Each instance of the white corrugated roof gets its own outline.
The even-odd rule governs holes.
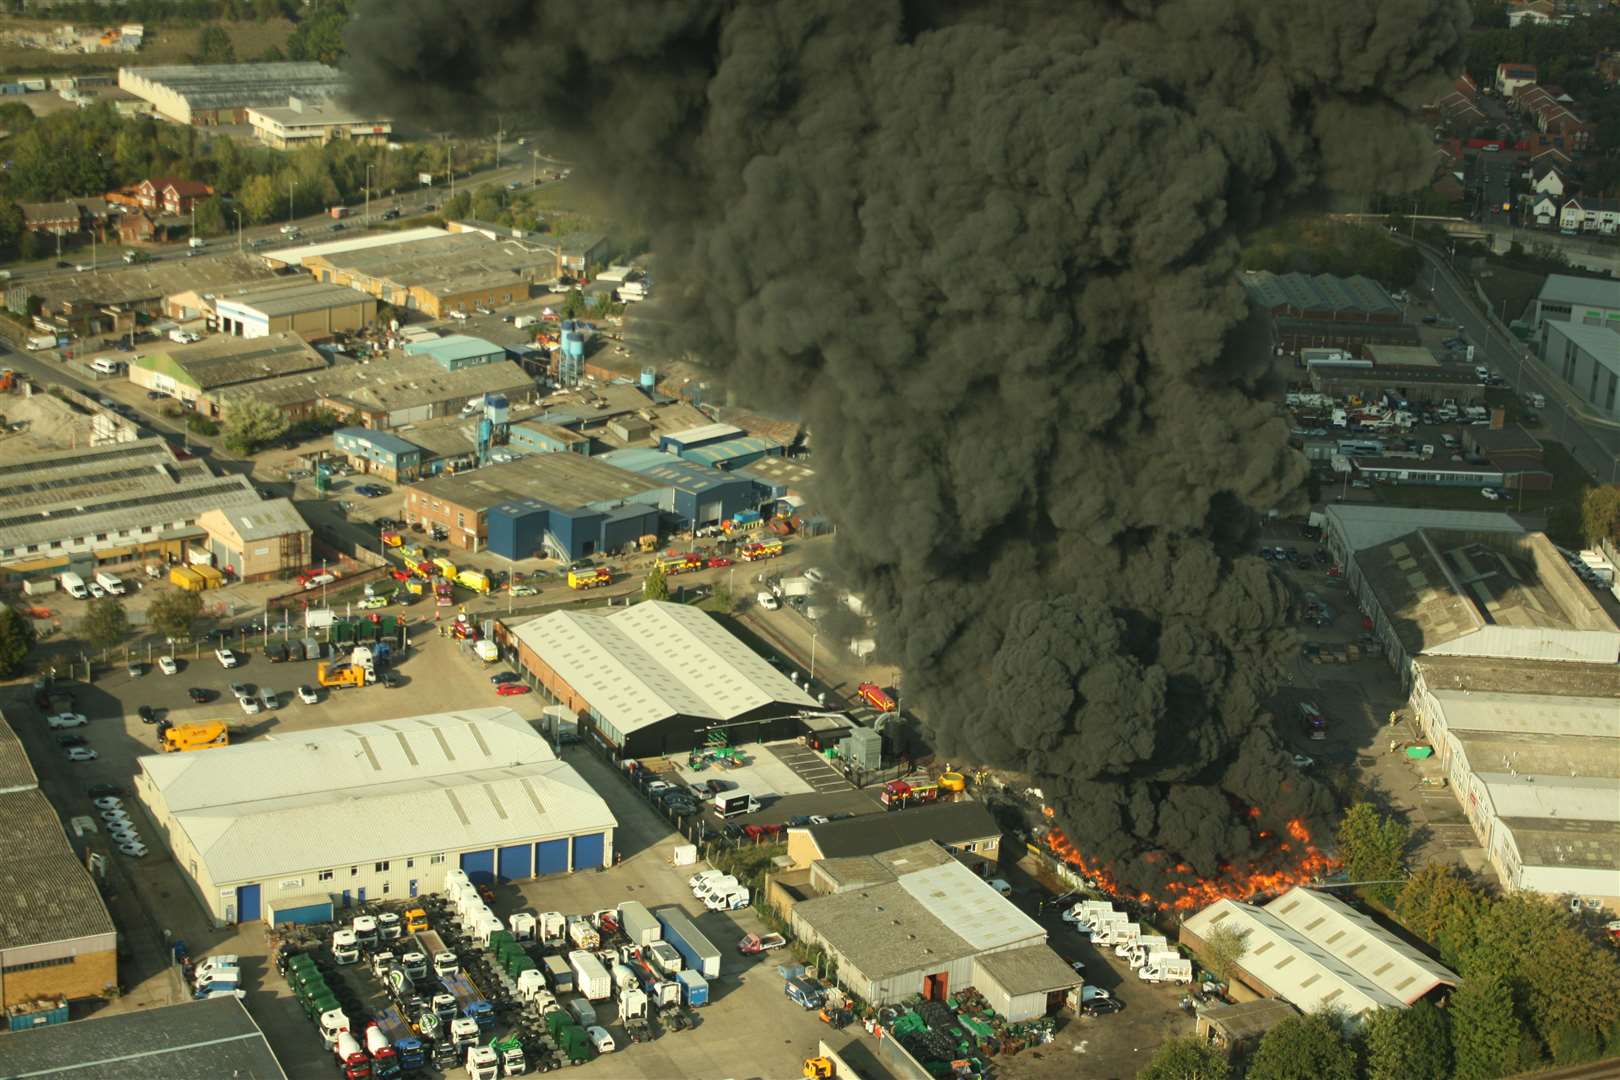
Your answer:
[[[1456,511],[1364,505],[1336,504],[1326,507],[1326,516],[1337,520],[1351,550],[1357,552],[1386,543],[1420,529],[1438,529],[1468,532],[1503,532],[1517,534],[1527,531],[1506,512],[1486,511]]]
[[[1620,781],[1609,777],[1532,775],[1480,771],[1475,775],[1485,785],[1490,803],[1499,818],[1541,818],[1574,821],[1620,822]]]
[[[1032,940],[1044,941],[1046,935],[1042,927],[963,864],[953,859],[931,867],[900,875],[898,884],[937,919],[979,952],[1000,949]]]
[[[1237,964],[1254,978],[1305,1013],[1330,1005],[1353,1017],[1375,1009],[1405,1007],[1405,1003],[1262,908],[1223,899],[1199,912],[1185,923],[1186,929],[1204,941],[1217,926],[1234,927],[1244,935],[1245,949]]]
[[[818,703],[699,608],[667,602],[645,602],[610,614],[558,611],[518,626],[516,636],[576,691],[616,730],[625,735],[677,714],[725,721],[773,702],[818,709]]]
[[[1377,924],[1372,919],[1329,895],[1297,886],[1265,906],[1264,910],[1289,926],[1318,947],[1335,956],[1384,991],[1410,1005],[1440,984],[1457,985],[1457,975]]]
[[[142,756],[140,763],[174,822],[188,834],[216,884],[261,880],[329,865],[350,864],[416,853],[448,852],[606,830],[617,826],[609,807],[570,766],[560,761],[527,721],[508,708],[496,707],[306,732],[188,754]]]
[[[556,756],[529,723],[508,707],[492,707],[307,731],[196,753],[150,755],[138,761],[163,795],[170,812],[341,789],[356,789],[397,781],[554,760]]]
[[[450,235],[446,230],[430,226],[424,226],[393,232],[388,232],[347,237],[341,240],[329,241],[266,251],[262,253],[265,258],[288,265],[295,263],[302,266],[305,259],[347,253],[377,247],[421,241]]]

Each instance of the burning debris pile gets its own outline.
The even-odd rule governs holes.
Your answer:
[[[1274,855],[1269,836],[1329,812],[1330,795],[1294,770],[1263,710],[1290,650],[1287,594],[1251,551],[1257,512],[1296,505],[1305,470],[1276,408],[1264,322],[1250,315],[1236,276],[1244,232],[1322,194],[1412,190],[1429,180],[1433,157],[1416,111],[1461,63],[1464,0],[1238,0],[1006,5],[971,1],[683,0],[624,6],[530,0],[366,0],[348,38],[356,89],[396,102],[396,114],[451,127],[478,116],[532,117],[648,231],[677,321],[678,340],[745,396],[799,413],[816,432],[819,506],[837,520],[843,569],[880,618],[880,646],[906,670],[906,686],[942,752],[1032,775],[1073,846],[1118,881],[1176,904],[1241,881]],[[1265,806],[1255,823],[1233,806]]]

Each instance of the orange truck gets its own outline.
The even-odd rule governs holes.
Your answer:
[[[705,570],[706,562],[702,556],[692,552],[670,552],[659,558],[659,565],[666,575],[680,574]]]
[[[784,545],[780,539],[772,538],[748,544],[741,548],[740,557],[745,561],[757,561],[777,557],[783,553]]]
[[[873,683],[864,682],[857,685],[856,696],[878,712],[892,712],[897,710],[897,704],[892,697],[880,687]]]
[[[896,809],[915,804],[934,802],[938,799],[940,789],[936,784],[912,785],[899,779],[885,784],[880,793],[880,801],[885,807]]]
[[[568,573],[568,584],[571,589],[582,590],[606,586],[612,584],[612,575],[610,570],[604,566],[570,569]]]

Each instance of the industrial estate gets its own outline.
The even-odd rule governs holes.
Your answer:
[[[6,83],[16,102],[50,99],[270,155],[363,154],[362,193],[243,220],[247,199],[177,168],[89,195],[21,205],[30,251],[7,268],[0,387],[0,995],[0,1076],[508,1077],[574,1065],[595,1076],[855,1078],[1320,1075],[1272,1070],[1281,1035],[1326,1023],[1344,1047],[1439,1023],[1460,1054],[1484,963],[1437,907],[1546,912],[1536,931],[1597,982],[1613,974],[1620,937],[1620,565],[1620,281],[1572,272],[1543,273],[1522,312],[1484,311],[1450,251],[1379,221],[1371,231],[1417,259],[1418,282],[1277,268],[1238,275],[1279,374],[1274,401],[1311,504],[1247,524],[1242,557],[1272,579],[1294,635],[1275,693],[1252,711],[1277,754],[1270,788],[1315,783],[1331,813],[1259,834],[1268,854],[1200,877],[1167,848],[1157,883],[1122,879],[1046,779],[934,746],[927,699],[874,613],[899,611],[890,583],[844,569],[845,508],[826,498],[817,472],[840,467],[802,415],[752,400],[665,342],[697,284],[664,278],[657,251],[606,216],[565,152],[514,117],[454,148],[381,101],[356,103],[341,62],[140,64],[154,30],[133,25],[71,40],[121,57],[115,74]],[[1553,1038],[1519,1014],[1528,1067],[1620,1053],[1610,987]],[[390,158],[422,149],[446,156],[407,185],[374,183]],[[1487,991],[1552,1009],[1527,967]],[[1220,1072],[1173,1071],[1171,1050],[1218,1062]]]

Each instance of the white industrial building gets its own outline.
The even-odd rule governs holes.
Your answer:
[[[890,1004],[921,994],[927,1000],[943,1000],[964,986],[975,986],[997,1013],[1014,1022],[1032,1019],[1055,1010],[1082,980],[1047,944],[1046,930],[940,845],[925,841],[873,855],[819,860],[809,869],[808,890],[817,894],[792,904],[788,917],[796,937],[823,948],[836,959],[837,982],[869,1004]]]
[[[1571,322],[1549,321],[1542,325],[1540,349],[1541,360],[1550,373],[1560,378],[1597,413],[1611,420],[1620,420],[1620,319],[1606,326]]]
[[[1620,678],[1616,665],[1489,663],[1467,658],[1432,658],[1417,662],[1411,703],[1423,733],[1434,748],[1437,768],[1458,800],[1488,860],[1504,887],[1578,898],[1587,906],[1620,909]]]
[[[1182,923],[1181,942],[1199,954],[1216,928],[1236,928],[1243,937],[1243,951],[1237,962],[1235,977],[1263,996],[1285,1000],[1304,1013],[1335,1007],[1355,1020],[1376,1009],[1408,1007],[1441,985],[1455,987],[1458,976],[1359,912],[1328,894],[1296,886],[1262,907],[1221,899]]]
[[[512,633],[518,645],[519,662],[552,697],[580,717],[583,727],[627,757],[687,752],[704,743],[712,732],[722,732],[730,743],[797,737],[803,731],[801,715],[822,710],[817,701],[704,611],[690,605],[650,601],[609,612],[556,611],[517,626]]]
[[[1340,560],[1350,593],[1371,619],[1382,650],[1407,687],[1411,684],[1413,659],[1424,655],[1614,664],[1620,656],[1620,630],[1595,595],[1572,570],[1544,534],[1527,532],[1506,513],[1416,510],[1379,506],[1333,505],[1327,511],[1324,538]]]
[[[218,924],[259,920],[295,902],[346,904],[440,891],[447,869],[460,867],[476,882],[520,879],[609,865],[616,822],[607,805],[528,723],[509,708],[496,707],[301,732],[221,748],[141,757],[134,787],[206,910]]]

